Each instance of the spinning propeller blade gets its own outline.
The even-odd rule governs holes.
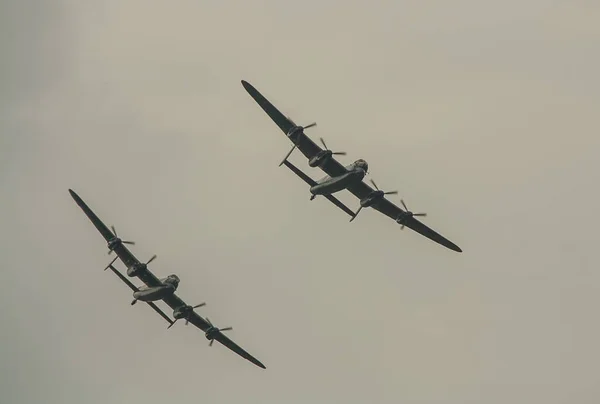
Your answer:
[[[322,144],[323,145],[325,150],[327,150],[331,151],[327,146],[323,138],[320,138],[320,140]],[[332,152],[332,155],[345,155],[348,153],[344,152]]]
[[[398,194],[398,191],[390,191],[386,192],[383,192],[383,195],[389,195]],[[370,179],[371,182],[378,192],[380,190],[373,179]]]

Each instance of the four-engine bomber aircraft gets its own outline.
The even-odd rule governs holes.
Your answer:
[[[362,208],[371,207],[391,218],[401,225],[401,229],[408,227],[428,238],[456,252],[463,252],[459,247],[419,221],[414,217],[427,215],[423,213],[414,213],[408,210],[403,200],[400,201],[405,210],[403,210],[384,197],[389,194],[397,194],[397,191],[385,192],[379,189],[373,180],[371,180],[375,190],[362,180],[368,171],[368,165],[365,160],[359,159],[346,167],[334,159],[333,155],[345,155],[345,152],[332,152],[321,138],[324,150],[316,144],[304,133],[304,129],[315,126],[316,122],[303,127],[297,125],[288,117],[284,115],[255,88],[247,82],[242,80],[242,85],[250,95],[293,143],[293,147],[280,164],[285,165],[297,175],[310,185],[311,201],[318,195],[322,195],[351,216],[350,221],[354,220]],[[319,181],[315,181],[288,161],[288,158],[297,147],[308,160],[309,166],[321,168],[327,175]],[[360,199],[360,206],[355,213],[331,195],[345,189]]]
[[[127,248],[125,244],[135,244],[134,242],[122,240],[117,234],[114,227],[110,230],[73,190],[69,189],[69,193],[106,240],[110,255],[113,251],[118,255],[105,269],[110,269],[125,283],[133,290],[134,299],[131,304],[135,304],[138,300],[146,302],[169,323],[168,329],[181,319],[185,319],[185,324],[191,323],[205,332],[206,338],[210,341],[209,346],[216,340],[239,355],[256,365],[264,369],[264,365],[224,335],[222,331],[233,330],[229,327],[220,329],[213,325],[208,318],[204,319],[193,310],[206,304],[204,303],[194,306],[188,305],[175,294],[180,281],[177,275],[173,274],[161,279],[157,278],[153,273],[148,270],[148,264],[155,259],[156,255],[145,263],[140,262]],[[146,286],[136,287],[112,265],[118,257],[127,266],[127,276],[132,277],[138,277],[144,282]],[[174,322],[152,302],[163,300],[173,311]]]

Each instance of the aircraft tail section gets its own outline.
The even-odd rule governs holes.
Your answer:
[[[317,185],[317,182],[312,179],[291,163],[290,163],[287,159],[283,161],[283,163],[287,167],[293,172],[307,183],[310,187]]]
[[[286,159],[282,163],[287,167],[293,172],[307,183],[310,187],[317,185],[317,182],[304,173]],[[332,195],[322,195],[343,211],[350,215],[353,219],[355,215],[353,211]]]

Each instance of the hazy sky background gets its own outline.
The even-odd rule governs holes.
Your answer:
[[[422,404],[597,403],[600,396],[599,341],[598,208],[600,68],[600,4],[590,1],[313,1],[19,1],[0,1],[2,64],[0,101],[1,219],[3,278],[0,287],[0,403],[418,403]],[[459,255],[399,226],[374,210],[363,210],[355,222],[321,197],[310,203],[308,187],[284,167],[276,167],[292,144],[244,90],[239,80],[247,80],[299,124],[318,123],[308,134],[348,153],[341,161],[368,160],[371,177],[385,190],[397,189],[413,211],[427,211],[426,223],[464,249]],[[179,323],[167,332],[166,323],[143,303],[130,307],[131,291],[104,267],[109,262],[105,242],[66,191],[72,187],[108,225],[114,224],[122,237],[138,242],[132,249],[141,261],[159,254],[151,269],[159,276],[176,273],[182,278],[178,293],[188,304],[209,303],[198,311],[218,325],[235,327],[228,335],[268,366],[264,372],[216,343],[211,349],[201,330]],[[296,152],[291,159],[315,179],[323,175]],[[345,193],[341,198],[355,210],[359,201]]]

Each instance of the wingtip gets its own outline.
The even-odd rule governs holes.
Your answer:
[[[461,248],[456,245],[452,243],[449,244],[451,245],[446,245],[447,248],[451,249],[451,250],[456,252],[461,253],[463,252]]]
[[[251,356],[247,357],[246,358],[246,359],[255,365],[263,369],[266,369],[265,365],[264,365],[257,359]]]
[[[69,192],[72,197],[76,203],[78,205],[81,207],[85,206],[85,203],[80,196],[71,189],[69,189]]]
[[[451,242],[450,241],[450,245],[448,247],[452,250],[459,253],[462,253],[463,251],[459,246]]]
[[[244,80],[241,80],[241,83],[244,88],[248,91],[251,91],[249,90],[253,89],[253,87],[250,83]]]

